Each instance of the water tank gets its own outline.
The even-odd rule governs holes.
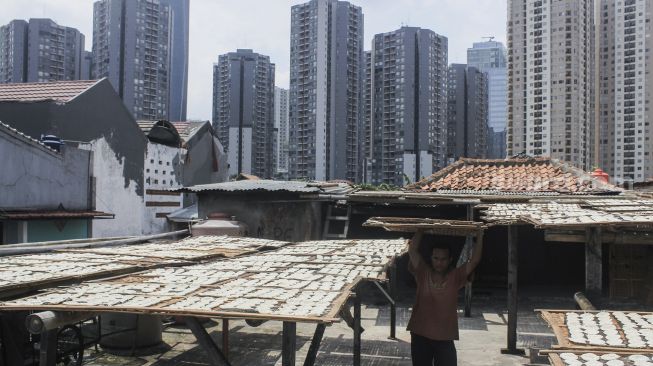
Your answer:
[[[159,316],[116,313],[108,313],[101,316],[101,327],[103,336],[101,337],[100,344],[103,348],[116,349],[141,348],[159,345],[162,341],[163,324]]]
[[[41,135],[41,142],[45,145],[58,152],[60,151],[62,145],[64,145],[62,139],[57,137],[53,135]]]
[[[208,219],[191,227],[191,232],[192,236],[215,235],[246,236],[247,234],[247,225],[236,220],[235,217],[231,217],[225,214],[219,213],[209,214]]]

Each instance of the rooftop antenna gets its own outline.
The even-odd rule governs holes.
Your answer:
[[[487,36],[485,37],[480,37],[483,39],[488,39],[488,42],[492,42],[493,41],[495,37],[493,36]]]

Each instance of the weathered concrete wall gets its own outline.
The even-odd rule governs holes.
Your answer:
[[[107,80],[103,80],[93,87],[67,103],[42,102],[30,103],[6,102],[0,103],[0,120],[37,139],[42,134],[52,134],[67,140],[86,142],[93,153],[92,175],[95,179],[95,209],[115,213],[115,220],[95,220],[93,230],[93,237],[133,235],[140,235],[143,231],[144,161],[147,140],[133,118]]]
[[[228,166],[227,157],[221,144],[216,137],[211,134],[208,128],[206,132],[201,131],[197,133],[197,137],[189,141],[186,155],[183,160],[184,164],[182,181],[184,186],[188,186],[221,182],[226,181],[228,176]],[[214,169],[214,159],[216,159],[217,165],[217,170]]]
[[[145,160],[145,206],[143,212],[143,234],[149,234],[160,233],[170,231],[170,226],[166,218],[163,214],[168,214],[182,207],[182,197],[181,193],[167,193],[163,190],[177,189],[182,187],[181,181],[182,167],[180,156],[185,150],[156,143],[149,142],[147,146],[147,152]]]
[[[25,137],[16,135],[6,129],[0,128],[0,208],[5,210],[30,208],[55,210],[61,203],[66,209],[77,210],[83,210],[88,209],[89,199],[89,180],[90,152],[63,145],[61,153],[57,153],[40,145],[36,145]]]
[[[141,235],[143,230],[143,210],[144,202],[142,191],[139,195],[138,185],[131,181],[129,185],[125,186],[123,173],[125,164],[129,164],[124,156],[119,160],[110,145],[103,137],[92,142],[90,146],[93,152],[93,175],[95,179],[95,210],[113,213],[116,217],[111,220],[94,220],[92,237],[103,237]]]
[[[322,203],[311,201],[299,201],[289,202],[271,193],[266,195],[254,194],[222,194],[206,192],[198,194],[199,202],[199,218],[205,218],[210,213],[219,212],[234,216],[239,221],[245,223],[248,227],[248,236],[296,242],[310,240],[317,240],[321,238],[323,221],[322,212]]]

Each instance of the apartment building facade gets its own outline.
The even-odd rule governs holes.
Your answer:
[[[214,65],[213,80],[213,125],[218,134],[220,141],[227,152],[230,177],[242,173],[253,174],[262,178],[271,178],[274,173],[274,136],[275,66],[267,56],[256,53],[249,49],[240,49],[235,52],[220,55],[218,63]]]
[[[371,158],[371,183],[378,184],[385,183],[401,186],[427,176],[446,166],[447,120],[447,81],[448,39],[430,30],[413,27],[403,27],[395,31],[375,35],[368,67],[369,77],[367,89],[371,92],[369,106],[365,109],[370,115],[365,120],[366,128],[370,133],[365,149]]]
[[[488,158],[501,159],[506,157],[506,148],[505,133],[507,118],[508,103],[507,102],[507,51],[504,45],[500,42],[491,40],[486,42],[475,42],[472,48],[467,48],[467,65],[475,68],[487,74],[488,80],[488,124],[489,126],[487,140]]]
[[[88,79],[83,75],[84,51],[85,36],[76,29],[59,25],[50,19],[37,19],[33,18],[28,21],[22,20],[14,20],[4,26],[0,27],[0,82],[5,83],[40,82]]]
[[[169,120],[171,76],[171,30],[172,22],[171,7],[161,0],[102,0],[94,2],[93,25],[93,78],[107,77],[125,104],[137,120]]]
[[[651,50],[653,46],[653,35],[651,24],[653,0],[602,0],[599,5],[600,17],[599,51],[600,99],[599,137],[600,149],[599,166],[611,175],[616,183],[633,182],[645,182],[653,176],[653,160],[650,156],[653,152],[653,130],[651,126],[652,111],[650,103],[653,96],[653,60],[651,60]]]
[[[363,72],[363,14],[361,8],[344,1],[330,0],[312,0],[291,8],[291,37],[289,99],[290,106],[289,117],[289,171],[289,177],[320,180],[343,179],[354,181],[360,180],[359,163],[359,149],[362,84]]]
[[[489,88],[489,79],[487,74],[474,67],[463,64],[453,64],[449,66],[448,79],[448,104],[447,117],[448,121],[447,134],[447,154],[448,162],[452,163],[462,157],[469,158],[487,158],[488,144]]]
[[[287,178],[288,174],[289,134],[289,98],[288,89],[277,87],[275,87],[274,112],[274,126],[276,130],[275,157],[276,165],[275,172],[279,177]]]
[[[593,84],[593,38],[594,0],[570,0],[558,1],[536,0],[508,0],[508,101],[507,156],[523,153],[533,156],[548,156],[569,162],[580,168],[588,170],[592,164],[593,128],[594,119],[593,104],[594,93]]]

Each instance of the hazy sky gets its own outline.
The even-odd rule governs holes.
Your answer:
[[[288,88],[289,63],[290,6],[306,1],[297,0],[190,0],[190,36],[188,114],[189,119],[211,119],[212,89],[212,64],[217,61],[218,55],[241,48],[250,48],[259,53],[269,55],[276,66],[276,85]],[[432,30],[449,38],[449,63],[466,63],[466,50],[474,42],[483,41],[482,37],[492,36],[505,44],[506,34],[506,0],[350,0],[354,4],[362,7],[365,20],[365,50],[370,49],[371,41],[374,34],[396,30],[402,25],[416,26]],[[86,37],[86,50],[92,50],[92,18],[93,0],[2,0],[2,10],[0,14],[0,26],[14,19],[51,18],[60,25],[78,28]]]

